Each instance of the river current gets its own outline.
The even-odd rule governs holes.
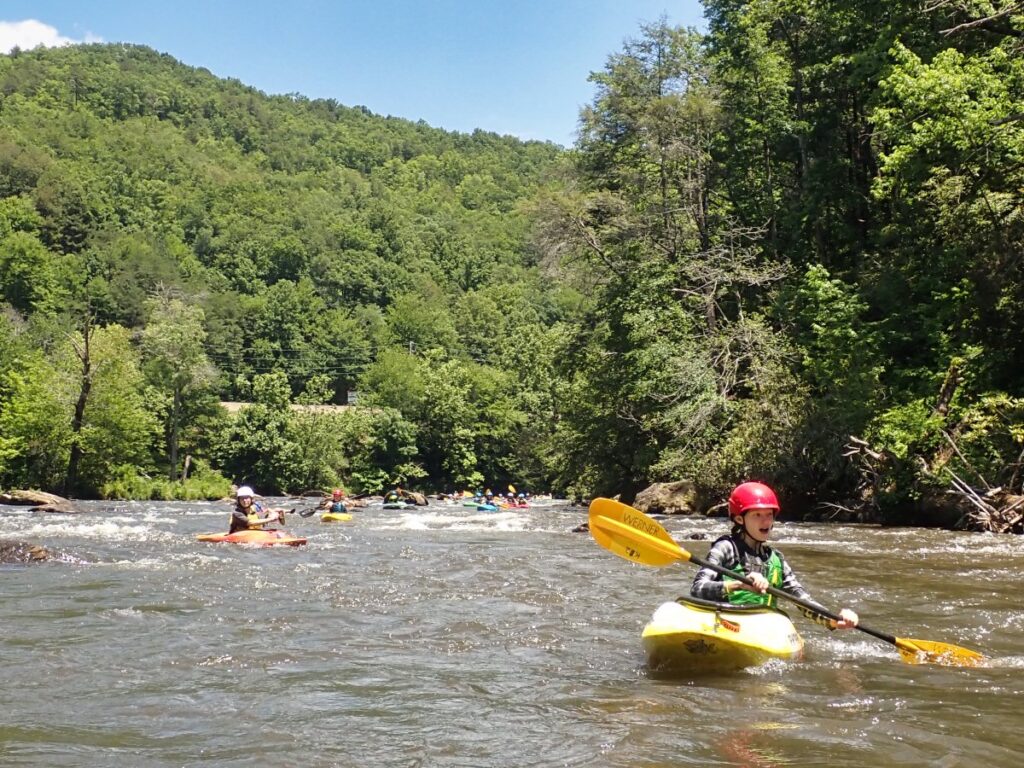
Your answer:
[[[0,507],[3,537],[36,542],[60,553],[57,559],[29,566],[0,566],[0,766],[456,766],[470,768],[533,766],[976,766],[1018,768],[1024,761],[1024,599],[1021,595],[1024,541],[1015,537],[922,530],[781,522],[772,536],[814,598],[831,608],[853,607],[866,625],[895,636],[953,643],[983,652],[990,660],[978,669],[904,664],[892,646],[857,631],[831,633],[790,612],[807,645],[805,659],[712,677],[665,679],[647,672],[638,635],[658,603],[687,592],[695,567],[678,563],[658,570],[620,560],[574,528],[587,511],[558,502],[494,513],[436,503],[413,510],[356,509],[354,522],[326,524],[292,515],[287,528],[309,539],[307,547],[256,548],[196,542],[195,534],[226,529],[228,507],[212,503],[88,503],[79,516],[47,515]],[[663,522],[679,543],[700,556],[727,525],[723,519],[672,518]]]

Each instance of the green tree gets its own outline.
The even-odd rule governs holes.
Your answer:
[[[802,407],[798,388],[790,388],[793,397],[777,398],[793,380],[786,372],[787,340],[770,323],[762,308],[771,304],[771,287],[785,276],[785,266],[766,258],[759,246],[760,230],[736,227],[721,185],[722,168],[713,153],[723,122],[716,88],[698,34],[660,24],[643,27],[641,39],[629,42],[594,79],[599,88],[593,104],[583,115],[576,187],[555,204],[544,235],[547,247],[561,253],[564,266],[579,258],[599,281],[597,301],[566,340],[559,367],[568,381],[554,443],[562,455],[562,481],[581,492],[634,494],[653,480],[688,474],[715,490],[779,456],[792,441],[783,438]],[[767,457],[764,444],[776,447]]]
[[[30,198],[24,195],[12,195],[12,196],[0,198],[0,239],[6,238],[15,232],[24,232],[37,235],[44,220],[35,208]]]
[[[4,475],[7,482],[94,497],[105,482],[125,468],[148,469],[157,425],[145,399],[138,357],[124,328],[114,326],[91,329],[89,335],[88,367],[83,369],[84,338],[66,338],[55,345],[47,356],[37,353],[6,375],[4,390],[8,393],[0,413],[0,430],[9,448]],[[69,470],[73,456],[75,463]]]
[[[355,490],[367,493],[380,493],[395,483],[407,485],[426,476],[423,468],[417,461],[417,427],[393,408],[356,406],[345,411],[339,420],[338,433],[346,463],[343,469],[343,481]]]
[[[457,335],[445,299],[437,291],[431,297],[411,293],[398,297],[386,313],[390,338],[393,343],[414,350],[428,351],[436,348],[450,353],[457,345]]]
[[[186,304],[180,299],[164,294],[148,301],[148,322],[142,334],[142,345],[148,379],[155,388],[168,396],[170,401],[164,427],[167,449],[169,479],[173,482],[179,478],[179,458],[180,438],[190,397],[210,386],[216,381],[216,372],[206,356],[203,345],[206,335],[203,325],[204,315],[200,308]]]
[[[71,381],[57,361],[41,352],[22,356],[21,363],[5,372],[2,384],[5,395],[0,412],[0,446],[2,450],[2,484],[7,487],[29,487],[58,492],[63,484],[71,442]]]
[[[35,235],[27,232],[15,231],[5,237],[0,235],[0,297],[20,312],[29,313],[38,310],[49,310],[56,301],[58,294],[57,270],[54,263],[55,259]]]
[[[287,437],[297,450],[297,466],[289,481],[291,489],[300,490],[326,489],[339,485],[349,468],[349,462],[343,451],[343,443],[341,435],[341,417],[337,414],[320,411],[313,407],[293,414],[288,423]]]
[[[84,349],[86,317],[94,330],[117,324],[134,330],[154,386],[146,391],[148,409],[166,421],[167,447],[151,459],[178,472],[183,451],[202,464],[221,454],[225,417],[215,413],[214,398],[249,400],[260,376],[284,373],[293,397],[323,376],[336,404],[367,371],[385,371],[397,348],[418,356],[438,348],[447,360],[493,358],[497,423],[526,407],[540,381],[503,376],[524,360],[519,353],[564,311],[551,282],[539,278],[529,237],[534,212],[526,203],[564,151],[553,145],[478,132],[464,135],[303,96],[270,97],[140,46],[100,45],[24,51],[0,58],[0,242],[0,291],[51,346],[58,333],[77,327]],[[421,386],[412,378],[401,376],[382,385],[386,401],[416,406],[416,423],[397,415],[377,446],[387,480],[422,476],[415,438],[428,424],[459,423],[461,445],[495,472],[532,463],[528,456],[502,457],[514,440],[492,441],[483,452],[480,439],[491,397],[474,384],[457,416],[424,411]],[[272,436],[258,474],[280,488],[354,471],[370,478],[369,452],[336,454],[319,423],[286,412],[262,415],[248,426]],[[194,340],[226,375],[210,386],[178,385],[190,366],[172,369],[175,354],[155,349],[173,337],[170,326],[151,317],[153,296],[193,296],[197,314],[183,318],[182,333]],[[70,481],[85,493],[83,432],[87,424],[93,372],[80,354],[73,370],[70,454],[64,454]],[[500,322],[477,331],[470,311],[455,320],[453,310],[465,291],[478,291],[496,304]],[[118,489],[149,489],[131,473],[151,468],[140,458],[138,466],[117,469]],[[248,464],[230,452],[234,471],[248,473]],[[302,440],[329,456],[319,462]]]
[[[97,329],[91,344],[92,383],[81,429],[76,438],[81,448],[81,464],[78,475],[78,487],[87,495],[97,495],[103,485],[124,466],[144,472],[152,468],[152,453],[160,432],[160,426],[147,401],[144,390],[145,383],[138,352],[131,343],[131,332],[117,325]]]
[[[420,373],[422,362],[419,358],[402,349],[388,349],[381,352],[376,359],[363,373],[359,381],[360,396],[364,401],[376,406],[391,408],[401,413],[416,413],[424,396],[424,386]]]
[[[253,382],[253,403],[243,408],[229,421],[216,441],[213,449],[219,466],[224,473],[237,482],[252,485],[261,493],[270,494],[299,489],[295,485],[302,474],[300,463],[301,450],[292,437],[290,409],[290,389],[284,372],[257,375]]]
[[[459,361],[446,361],[437,356],[425,359],[420,372],[423,382],[423,396],[416,411],[408,415],[418,426],[418,441],[428,476],[440,487],[450,489],[476,487],[487,480],[504,485],[516,477],[517,468],[510,464],[519,430],[525,418],[516,408],[509,375],[493,368]]]

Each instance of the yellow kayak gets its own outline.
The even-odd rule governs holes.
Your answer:
[[[755,666],[772,659],[799,659],[802,655],[804,642],[790,619],[780,611],[759,606],[736,606],[689,598],[681,598],[677,601],[662,603],[642,632],[642,639],[650,668],[656,670],[694,672],[717,672]]]
[[[347,522],[353,519],[352,514],[346,513],[324,512],[321,517],[321,522]]]

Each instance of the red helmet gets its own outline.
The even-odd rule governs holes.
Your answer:
[[[753,508],[769,508],[774,510],[777,516],[779,509],[779,503],[773,490],[768,486],[758,482],[746,482],[737,486],[730,495],[728,503],[729,509],[729,517],[731,518],[741,515],[746,511]]]
[[[343,491],[337,488],[333,490],[332,495],[333,498],[341,498],[343,495]]]

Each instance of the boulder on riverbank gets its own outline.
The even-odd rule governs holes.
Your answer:
[[[639,493],[636,498],[633,506],[648,514],[681,514],[690,515],[700,511],[701,505],[694,483],[687,480],[665,483],[655,483]]]
[[[41,512],[64,513],[74,513],[79,512],[73,506],[70,500],[53,494],[32,490],[11,490],[0,494],[0,504],[16,506],[26,506],[31,507],[32,511]]]

